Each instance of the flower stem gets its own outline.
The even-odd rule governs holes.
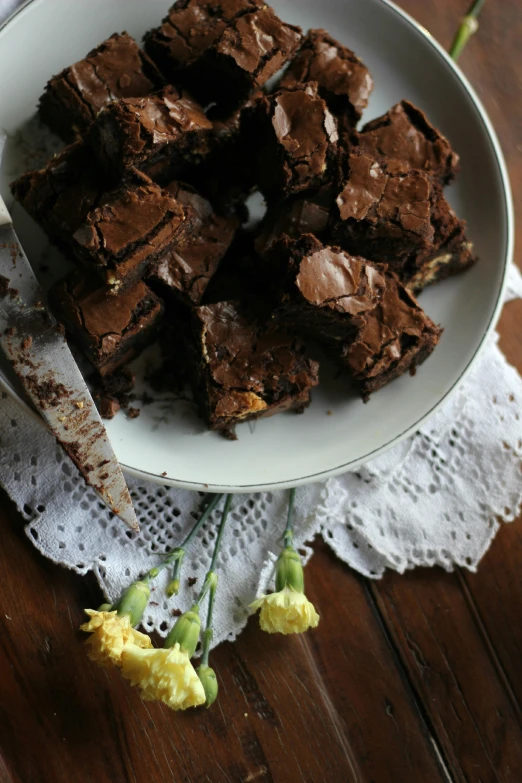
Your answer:
[[[466,15],[463,19],[454,39],[449,51],[450,56],[456,61],[459,57],[466,45],[470,37],[477,32],[479,26],[478,21],[478,17],[486,0],[474,0]]]
[[[217,538],[214,549],[209,569],[206,575],[205,580],[199,595],[196,601],[196,605],[199,605],[212,587],[217,585],[217,575],[215,572],[215,566],[221,543],[223,534],[229,511],[231,507],[233,498],[233,494],[227,494],[225,504],[222,513],[221,519],[218,530]]]
[[[288,506],[287,523],[283,535],[283,542],[285,547],[292,546],[293,540],[293,516],[296,488],[292,488],[290,491]]]
[[[210,586],[206,626],[202,634],[202,650],[201,665],[208,665],[209,661],[210,646],[213,638],[212,622],[215,597],[217,586],[217,582],[215,582]]]
[[[165,558],[162,562],[148,571],[141,580],[146,582],[157,577],[160,572],[169,565],[175,564],[174,573],[174,578],[179,579],[183,559],[185,554],[185,550],[190,544],[199,531],[201,527],[215,509],[223,497],[223,494],[216,494],[209,503],[185,539],[180,546],[174,548]]]

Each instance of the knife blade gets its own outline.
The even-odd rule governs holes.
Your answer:
[[[103,424],[81,373],[68,347],[63,331],[45,305],[43,293],[14,230],[9,212],[0,195],[0,346],[12,365],[28,396],[61,446],[77,467],[83,477],[110,509],[132,529],[139,530],[138,524],[127,485]]]

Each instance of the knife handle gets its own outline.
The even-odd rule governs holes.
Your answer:
[[[8,210],[0,194],[0,227],[5,226],[12,225],[12,220]]]

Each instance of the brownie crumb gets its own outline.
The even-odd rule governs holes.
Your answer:
[[[140,409],[132,406],[129,406],[127,410],[127,417],[131,419],[135,419],[135,418],[139,417],[141,412]]]
[[[115,399],[107,396],[103,397],[96,397],[94,399],[96,406],[101,417],[105,419],[112,419],[121,408],[120,403]]]
[[[139,410],[135,408],[131,409],[138,412],[133,414],[129,412],[130,411],[129,404],[131,401],[135,380],[135,376],[129,368],[125,367],[115,372],[110,375],[98,380],[93,384],[92,391],[93,399],[102,418],[112,419],[121,408],[128,409],[129,418],[134,418],[139,415]]]
[[[190,577],[187,579],[187,583],[189,587],[192,587],[197,581],[197,577]]]
[[[25,351],[29,350],[32,345],[33,340],[32,336],[27,336],[29,337],[24,338],[22,342],[22,349]]]
[[[176,608],[171,610],[171,615],[175,617],[177,617],[181,616],[182,613],[180,609],[178,608]]]

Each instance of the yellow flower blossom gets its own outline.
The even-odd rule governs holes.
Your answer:
[[[306,598],[305,594],[286,585],[282,590],[268,595],[262,596],[249,605],[250,610],[254,612],[260,609],[260,626],[262,630],[271,633],[278,633],[287,634],[303,632],[318,625],[319,617],[312,603]]]
[[[131,684],[140,688],[142,698],[146,700],[157,700],[161,701],[174,710],[182,710],[205,703],[206,698],[203,686],[190,661],[189,654],[181,649],[179,643],[175,643],[173,647],[157,649],[145,650],[133,645],[127,646],[122,655],[122,667],[121,672],[124,678],[130,680]]]
[[[107,667],[112,665],[121,666],[122,652],[126,645],[132,644],[140,648],[152,648],[150,637],[135,630],[131,625],[129,615],[119,616],[116,611],[98,611],[86,608],[85,613],[90,617],[89,621],[81,626],[81,630],[91,634],[85,643],[90,647],[88,654],[89,658],[102,666]]]

